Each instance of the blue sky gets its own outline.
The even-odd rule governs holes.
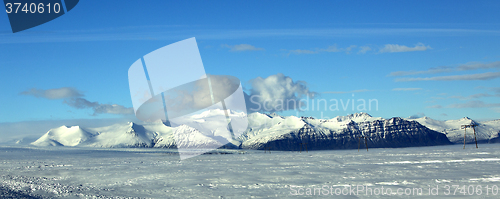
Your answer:
[[[192,37],[196,37],[206,72],[212,74],[230,75],[240,78],[247,92],[251,92],[253,80],[281,74],[307,87],[308,91],[317,93],[315,99],[340,100],[377,99],[378,109],[363,111],[375,116],[387,118],[392,117],[427,116],[439,120],[457,119],[466,116],[477,120],[498,119],[500,112],[499,96],[500,42],[500,2],[492,1],[241,1],[110,1],[82,1],[67,14],[45,24],[15,34],[11,32],[7,14],[0,15],[0,103],[0,123],[9,123],[37,121],[77,121],[97,119],[134,119],[127,111],[95,112],[92,107],[116,104],[124,109],[132,107],[128,84],[127,70],[135,60],[163,46]],[[67,98],[48,96],[47,91],[64,88],[91,104],[79,108]],[[345,110],[337,111],[303,111],[299,115],[318,117],[333,117],[358,112],[349,108]],[[282,115],[296,115],[296,111],[284,111]]]

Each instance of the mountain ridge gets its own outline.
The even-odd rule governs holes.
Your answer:
[[[425,117],[413,119],[397,117],[386,119],[379,117],[373,117],[367,113],[356,113],[345,116],[339,116],[329,119],[316,119],[312,117],[281,116],[277,114],[251,113],[248,117],[248,129],[233,140],[222,135],[208,135],[200,132],[195,128],[184,125],[177,127],[172,127],[160,122],[140,124],[130,122],[95,128],[84,128],[77,126],[63,126],[52,129],[31,144],[37,146],[122,147],[175,148],[182,146],[208,148],[218,146],[229,141],[225,148],[285,150],[301,150],[302,145],[307,145],[308,149],[313,150],[342,149],[358,148],[358,138],[366,135],[369,147],[400,147],[425,146],[458,143],[463,142],[463,131],[459,125],[472,123],[480,125],[476,128],[479,142],[486,143],[492,143],[500,141],[500,120],[495,120],[483,122],[476,122],[468,117],[457,120],[440,121]],[[203,113],[195,117],[200,122],[205,122],[203,115],[211,117],[215,114],[222,114],[223,112],[213,111],[209,113]],[[470,143],[471,133],[468,133],[466,141]],[[184,136],[182,141],[180,135]]]

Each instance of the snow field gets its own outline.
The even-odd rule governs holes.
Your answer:
[[[150,149],[108,149],[52,147],[47,148],[29,147],[20,148],[0,147],[0,171],[1,185],[15,191],[48,198],[221,198],[268,198],[307,197],[307,195],[294,196],[291,188],[311,188],[356,186],[360,185],[375,188],[389,188],[395,191],[399,188],[406,189],[422,188],[422,195],[401,196],[391,195],[400,198],[428,198],[428,188],[439,186],[439,195],[433,198],[470,198],[471,195],[464,195],[458,192],[454,195],[444,195],[446,185],[500,186],[500,144],[481,144],[478,150],[471,144],[464,150],[461,145],[403,148],[389,148],[369,149],[369,151],[345,150],[311,151],[307,153],[276,151],[268,152],[249,150],[219,150],[220,154],[203,155],[181,161],[174,150]],[[333,195],[328,197],[343,198],[386,198],[388,195],[361,195]],[[482,195],[472,195],[476,197],[497,198],[499,195],[486,194],[484,189]]]

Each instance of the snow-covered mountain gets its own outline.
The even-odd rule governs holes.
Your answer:
[[[183,125],[176,127],[172,127],[160,122],[142,124],[126,123],[97,128],[84,128],[77,126],[68,127],[62,126],[51,130],[31,144],[39,146],[73,146],[96,147],[145,147],[168,148],[211,148],[224,145],[230,148],[281,150],[302,150],[307,146],[307,150],[358,148],[358,138],[366,135],[369,147],[401,147],[451,144],[450,141],[459,142],[464,130],[460,129],[460,124],[469,124],[473,122],[480,125],[476,130],[479,140],[491,142],[499,140],[500,120],[478,123],[466,118],[460,120],[438,121],[426,117],[417,119],[405,119],[397,117],[388,119],[373,117],[366,113],[358,113],[345,116],[340,116],[326,120],[309,117],[282,116],[275,114],[252,113],[248,115],[248,127],[246,131],[233,139],[227,135],[219,133],[225,130],[215,129],[208,134],[196,128],[209,126],[213,122],[210,118],[218,117],[225,113],[221,111],[213,110],[193,116],[195,122],[191,126]],[[237,114],[230,111],[234,119]],[[469,138],[472,133],[468,133]],[[363,139],[360,144],[364,144]]]
[[[110,126],[97,128],[82,128],[78,126],[70,126],[72,127],[63,126],[50,130],[44,135],[31,144],[38,146],[77,146],[100,147],[150,147],[154,145],[152,141],[158,134],[150,129],[158,129],[160,124],[139,125],[131,122],[123,124],[115,124]]]
[[[306,147],[311,150],[358,148],[358,141],[359,137],[367,137],[368,147],[398,147],[421,146],[451,144],[444,134],[429,129],[415,121],[410,121],[400,118],[385,119],[372,117],[368,114],[364,113],[359,113],[346,116],[341,116],[326,120],[316,119],[309,117],[303,117],[299,118],[294,116],[286,117],[266,115],[258,113],[253,113],[249,118],[251,126],[247,130],[240,138],[242,141],[242,148],[257,149],[284,150],[304,150]],[[364,145],[364,139],[360,142]]]
[[[428,117],[424,117],[416,119],[407,119],[411,121],[416,121],[425,126],[433,130],[446,134],[450,141],[454,143],[464,143],[464,134],[465,130],[461,128],[461,125],[467,125],[474,124],[479,125],[475,129],[477,139],[479,143],[493,143],[500,142],[500,120],[495,120],[483,122],[478,122],[466,117],[457,120],[453,120],[441,121],[432,119]],[[468,127],[466,135],[466,142],[471,143],[475,142],[474,139],[473,129],[469,128]]]
[[[78,126],[70,126],[72,127],[65,126],[61,126],[61,127],[49,130],[46,134],[31,144],[39,146],[76,146],[86,141],[96,135],[89,132],[89,131]]]

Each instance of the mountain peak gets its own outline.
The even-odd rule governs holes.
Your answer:
[[[462,118],[458,121],[465,122],[469,122],[471,124],[476,124],[476,122],[470,118],[469,117],[466,117]]]
[[[146,131],[144,127],[144,126],[137,124],[133,122],[129,122],[128,124],[129,128],[128,133],[135,135],[144,134]]]
[[[360,115],[365,116],[372,117],[370,114],[364,112],[361,112],[357,114]]]
[[[341,122],[351,120],[356,120],[354,121],[359,122],[364,121],[370,118],[372,118],[372,116],[366,113],[362,112],[358,113],[350,114],[346,116],[338,116],[332,119],[336,119],[338,121],[336,122]]]
[[[60,126],[59,128],[64,129],[77,129],[81,127],[79,126],[74,126],[62,125],[64,126]]]
[[[358,113],[356,113],[350,114],[344,117],[356,118],[363,117],[373,117],[367,113],[361,112]]]
[[[264,115],[265,115],[270,118],[273,118],[278,117],[279,118],[283,118],[283,116],[277,114],[273,112],[274,113],[260,113]]]
[[[137,124],[133,122],[128,122],[127,125],[132,128],[137,127],[138,124]]]

